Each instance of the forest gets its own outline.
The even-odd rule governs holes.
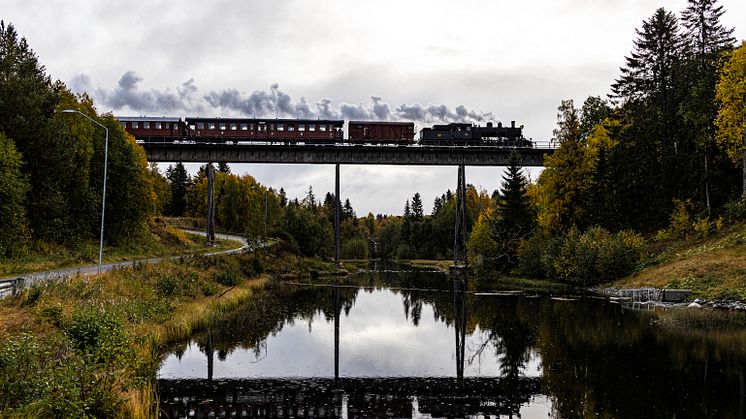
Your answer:
[[[499,190],[488,192],[469,184],[467,194],[468,242],[470,265],[484,273],[515,274],[581,284],[607,281],[630,273],[639,264],[644,242],[710,234],[746,218],[746,173],[746,43],[736,44],[732,30],[719,22],[725,10],[710,0],[691,0],[679,15],[659,7],[636,31],[636,40],[607,96],[590,96],[578,107],[572,99],[560,101],[553,137],[559,148],[545,160],[545,168],[535,183],[530,183],[519,164],[519,155],[513,154]],[[147,238],[149,226],[157,216],[205,218],[207,182],[204,167],[192,177],[180,162],[164,170],[147,162],[143,151],[110,114],[99,114],[90,96],[73,94],[62,82],[52,80],[24,38],[11,25],[0,22],[0,260],[50,252],[57,248],[86,249],[97,240],[99,231],[104,144],[103,130],[81,117],[61,111],[74,108],[104,124],[110,133],[105,238],[107,246],[125,246]],[[289,199],[283,190],[261,185],[252,176],[232,174],[229,165],[220,163],[215,177],[216,222],[220,228],[258,239],[268,236],[280,238],[305,256],[333,257],[333,194],[317,197],[311,187],[303,199]],[[453,252],[455,194],[448,190],[434,200],[429,215],[418,192],[403,204],[403,215],[357,215],[349,199],[343,199],[341,230],[342,258],[449,259]]]

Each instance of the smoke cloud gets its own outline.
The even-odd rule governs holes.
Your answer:
[[[304,96],[296,100],[280,89],[278,84],[272,84],[268,90],[256,90],[250,93],[232,88],[201,93],[194,80],[190,79],[174,89],[141,89],[139,85],[143,79],[131,70],[122,75],[115,88],[93,88],[88,75],[82,74],[72,79],[71,86],[75,93],[89,92],[99,102],[116,112],[131,112],[142,115],[274,117],[278,118],[331,119],[379,121],[410,121],[429,124],[436,123],[463,122],[480,123],[496,119],[491,112],[483,112],[467,109],[463,104],[452,108],[442,104],[422,105],[418,103],[391,106],[379,96],[371,96],[369,101],[354,104],[344,103],[335,104],[331,99],[325,98],[310,104]]]

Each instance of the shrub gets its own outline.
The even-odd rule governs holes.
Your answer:
[[[124,365],[133,355],[128,335],[124,329],[122,321],[110,311],[91,307],[85,307],[74,312],[70,324],[65,331],[68,337],[75,348],[85,354],[88,361],[99,364],[115,367]]]
[[[624,231],[614,234],[600,227],[594,227],[584,233],[574,228],[564,236],[547,237],[539,233],[529,238],[519,250],[519,259],[518,272],[529,276],[554,278],[564,282],[582,285],[589,285],[614,280],[633,271],[637,266],[641,258],[644,241],[638,234],[630,231]]]
[[[242,278],[241,274],[235,269],[230,268],[225,270],[220,271],[214,276],[214,280],[219,283],[223,285],[229,286],[233,286],[237,285],[241,282]]]
[[[724,217],[731,223],[746,220],[746,201],[741,197],[728,201],[723,207]]]
[[[349,239],[342,243],[341,248],[341,254],[342,258],[349,259],[368,259],[368,244],[366,239],[358,237],[358,238]]]

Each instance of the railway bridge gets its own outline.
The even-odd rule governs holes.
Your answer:
[[[340,261],[340,165],[369,165],[458,166],[458,175],[456,192],[457,202],[457,215],[455,223],[454,265],[461,266],[466,265],[466,240],[465,195],[466,189],[465,166],[506,166],[512,149],[507,147],[461,146],[438,146],[354,145],[347,144],[327,145],[285,145],[254,143],[227,144],[223,143],[161,143],[143,142],[142,144],[149,162],[240,163],[302,164],[335,164],[335,196],[336,200],[335,223],[335,260]],[[544,156],[552,154],[554,150],[550,144],[536,143],[534,148],[515,148],[521,154],[521,165],[525,167],[543,166]],[[208,239],[214,234],[212,227],[212,165],[208,165]]]

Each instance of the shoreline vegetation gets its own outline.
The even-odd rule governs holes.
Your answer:
[[[160,361],[169,348],[260,295],[276,280],[323,282],[326,275],[341,272],[334,263],[297,255],[287,243],[281,242],[268,248],[242,254],[170,260],[154,264],[141,264],[96,275],[69,277],[32,286],[15,298],[0,300],[0,391],[7,396],[0,403],[1,414],[35,417],[48,416],[101,416],[156,417],[158,403],[154,380]],[[744,258],[746,230],[743,225],[736,225],[706,239],[651,241],[646,251],[657,251],[638,272],[612,284],[617,287],[652,284],[679,285],[675,280],[663,281],[667,273],[694,264],[706,269],[709,264],[720,267],[719,272],[733,272],[735,276],[719,283],[730,286],[743,276],[743,268],[735,267],[740,259],[731,257],[734,252]],[[684,330],[730,330],[736,332],[746,326],[743,317],[726,313],[722,316],[707,310],[697,313],[690,310],[655,311],[651,321],[662,327]],[[564,293],[570,286],[543,280],[498,276],[480,281],[479,290],[517,288],[530,292]],[[401,260],[414,268],[430,268],[447,271],[451,260]],[[695,296],[714,295],[717,289],[712,281],[693,281]],[[345,271],[353,272],[368,261],[343,260]]]
[[[334,271],[333,264],[283,251],[281,245],[239,254],[165,261],[155,264],[141,264],[96,275],[76,276],[42,283],[26,289],[17,297],[0,300],[0,391],[4,396],[0,402],[0,415],[31,417],[157,417],[157,398],[154,381],[161,358],[173,344],[183,340],[253,298],[273,279],[305,278],[311,270]]]

